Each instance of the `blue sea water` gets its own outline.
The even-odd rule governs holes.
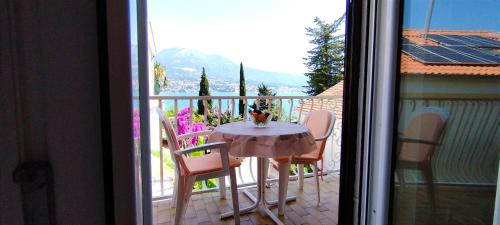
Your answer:
[[[173,92],[163,92],[159,95],[168,96],[198,96],[197,93]],[[174,100],[163,100],[163,105],[164,110],[174,110]],[[280,93],[277,93],[277,96],[306,96],[306,94],[302,92],[284,92]],[[238,93],[228,92],[213,92],[210,96],[238,96]],[[178,100],[178,110],[180,111],[182,108],[189,107],[189,100]],[[282,107],[285,113],[288,115],[290,108],[290,104],[291,104],[289,100],[284,100],[282,103]],[[228,104],[230,107],[231,101],[229,100],[222,100],[221,105],[222,111],[228,110]],[[234,108],[237,114],[238,113],[239,105],[238,101],[236,99]],[[293,109],[300,103],[296,98],[293,102]],[[213,100],[212,106],[216,108],[218,107],[218,102]],[[196,109],[197,107],[197,100],[193,100],[193,108]],[[253,93],[248,93],[247,96],[257,96],[257,92]],[[253,102],[248,103],[252,104]],[[247,111],[249,110],[247,107]]]

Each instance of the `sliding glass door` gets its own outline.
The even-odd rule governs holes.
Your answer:
[[[500,5],[498,1],[485,0],[473,1],[429,0],[405,0],[403,10],[400,50],[399,83],[399,101],[397,101],[397,125],[394,129],[393,166],[391,188],[392,194],[390,215],[393,224],[500,224],[500,217],[493,215],[500,210],[496,197],[498,193],[497,184],[499,174],[498,165],[500,157],[500,16]]]
[[[500,224],[500,190],[498,186],[500,174],[499,168],[500,154],[500,13],[500,2],[492,0],[427,0],[381,1],[371,0],[362,5],[362,21],[359,25],[360,46],[359,109],[357,153],[355,196],[355,224],[437,224],[441,225],[456,224]]]

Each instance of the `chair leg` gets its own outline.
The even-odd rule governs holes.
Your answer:
[[[172,198],[172,203],[171,208],[175,208],[176,206],[177,200],[176,202],[178,189],[179,183],[179,176],[176,175],[174,179],[174,188]]]
[[[175,201],[176,206],[174,222],[175,225],[180,225],[182,221],[184,205],[185,204],[184,199],[185,192],[184,194],[185,186],[185,177],[181,176],[178,179],[177,177],[176,190],[176,195],[175,193],[176,199],[176,203]]]
[[[230,179],[231,189],[233,208],[233,213],[236,225],[239,225],[240,223],[239,207],[238,192],[236,178],[235,168],[231,168],[230,171]]]
[[[318,168],[318,164],[319,163],[315,162],[313,164],[313,171],[316,183],[317,197],[317,204],[319,207],[320,203],[320,190],[319,183]]]
[[[181,225],[189,204],[189,202],[196,177],[194,176],[186,176],[179,179],[179,181],[184,180],[181,182],[183,185],[178,187],[177,203],[175,219],[174,225]]]
[[[324,161],[322,158],[321,163],[321,172],[320,173],[321,181],[324,181],[323,177],[324,175]]]
[[[225,177],[219,177],[218,180],[219,185],[219,189],[220,199],[226,199],[226,188]]]
[[[433,208],[435,209],[436,206],[435,203],[434,184],[432,168],[430,164],[430,163],[427,165],[423,166],[422,171],[427,183],[427,194],[432,207]]]
[[[288,185],[289,176],[290,160],[286,162],[280,162],[279,165],[279,188],[278,211],[278,215],[284,215],[284,210],[286,201]]]
[[[298,170],[299,178],[298,176],[299,184],[299,190],[303,190],[304,182],[304,165],[302,164],[298,164]]]

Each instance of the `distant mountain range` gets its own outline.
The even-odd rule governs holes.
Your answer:
[[[223,56],[206,54],[193,49],[173,48],[161,50],[156,56],[156,60],[166,67],[167,75],[170,79],[185,79],[198,81],[200,79],[202,67],[204,67],[209,80],[213,79],[239,82],[239,64],[233,62]],[[276,72],[266,71],[244,66],[245,77],[247,84],[259,84],[262,82],[267,85],[284,85],[294,87],[298,87],[306,85],[307,78],[304,76]]]

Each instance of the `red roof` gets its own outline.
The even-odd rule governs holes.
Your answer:
[[[434,65],[424,64],[412,58],[408,55],[402,52],[401,57],[401,74],[412,74],[447,75],[491,75],[496,76],[500,75],[500,66],[496,65]],[[437,30],[433,30],[428,32],[431,34],[445,34],[468,35],[476,35],[497,40],[500,40],[500,34],[492,32],[474,31],[457,31]],[[423,30],[404,30],[402,35],[417,44],[426,45],[439,45],[439,43],[434,42],[431,40],[426,40],[422,38]]]

